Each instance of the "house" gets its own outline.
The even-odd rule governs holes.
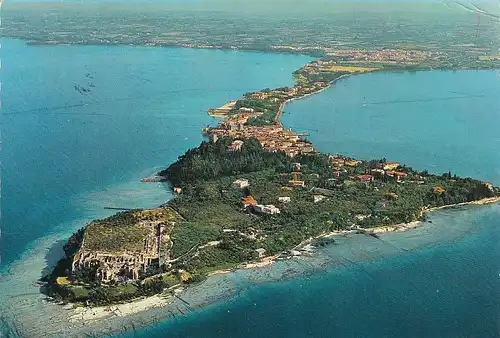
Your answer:
[[[178,187],[174,187],[173,191],[175,192],[173,193],[180,194],[182,192],[182,188]]]
[[[354,167],[362,163],[362,161],[354,160],[348,160],[350,161],[345,161],[345,165],[350,167]]]
[[[259,259],[260,258],[261,258],[265,256],[266,250],[263,248],[259,248],[254,251],[258,254]]]
[[[488,190],[492,192],[494,192],[494,188],[492,183],[488,182],[481,182],[482,185]]]
[[[313,199],[314,203],[317,203],[323,201],[326,197],[323,195],[313,195]]]
[[[296,163],[291,164],[293,165],[293,170],[296,171],[300,171],[301,169],[301,163],[296,162]]]
[[[238,179],[232,183],[232,186],[238,188],[244,188],[249,186],[249,181],[246,179]]]
[[[239,112],[244,113],[254,113],[254,109],[253,108],[241,107],[240,109],[239,107]]]
[[[342,172],[343,171],[335,170],[337,171],[333,171],[333,173],[332,173],[334,177],[339,178],[341,176]]]
[[[384,164],[383,162],[383,167],[381,167],[385,170],[393,170],[397,169],[400,165],[399,163],[395,162],[385,162]]]
[[[433,186],[433,192],[436,193],[440,194],[445,192],[445,189],[439,186],[435,186],[434,188]]]
[[[383,169],[373,169],[370,171],[373,176],[378,178],[382,178],[384,176],[385,172]]]
[[[291,198],[289,197],[280,197],[279,196],[278,201],[283,203],[287,203],[291,202]]]
[[[359,180],[361,182],[369,182],[373,181],[373,177],[372,175],[364,174],[365,175],[361,175],[357,176],[357,180]]]
[[[336,167],[340,167],[344,166],[344,160],[339,159],[337,160],[333,160],[331,163],[332,165]]]
[[[270,96],[268,93],[258,92],[254,93],[252,93],[251,96],[252,99],[263,100],[264,100]]]
[[[228,151],[237,151],[241,150],[241,148],[244,143],[244,142],[240,140],[236,140],[232,142],[231,145],[228,146]]]
[[[59,285],[63,286],[71,284],[71,281],[66,277],[57,277],[56,282]]]
[[[250,206],[254,206],[257,205],[257,201],[250,195],[242,198],[242,203],[245,209],[246,208]]]
[[[264,205],[256,204],[253,208],[255,212],[262,214],[279,214],[281,210],[273,205]]]
[[[391,177],[395,177],[398,182],[400,181],[402,177],[406,176],[406,173],[402,172],[395,171],[389,170],[385,172],[387,173],[386,174]]]
[[[300,180],[289,180],[288,183],[296,187],[305,187],[305,182]]]
[[[316,173],[312,173],[308,176],[315,178],[319,178],[320,176],[320,175]]]
[[[386,196],[391,198],[394,199],[398,199],[399,197],[396,193],[392,192],[388,193],[387,192]]]

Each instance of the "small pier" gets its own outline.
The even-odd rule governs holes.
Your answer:
[[[163,176],[151,176],[153,177],[149,177],[143,178],[139,181],[144,182],[163,182],[167,181],[167,177]]]
[[[103,208],[109,210],[113,210],[128,211],[133,210],[135,209],[127,208],[115,207],[106,206]]]

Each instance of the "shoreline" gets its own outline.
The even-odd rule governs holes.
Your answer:
[[[174,291],[173,295],[160,294],[141,298],[126,303],[95,307],[77,306],[73,304],[68,304],[63,307],[71,312],[68,316],[68,320],[72,323],[76,323],[82,321],[86,324],[94,322],[101,322],[111,318],[124,317],[144,312],[158,308],[165,308],[172,304],[177,294],[192,288],[188,287],[179,286],[172,291]],[[235,268],[216,270],[209,273],[207,278],[223,275],[245,270],[257,270],[274,265],[283,254],[282,253],[267,257],[258,262],[251,262],[243,263]],[[392,225],[385,225],[363,229],[367,232],[371,232],[377,234],[384,234],[396,232],[403,232],[418,228],[426,224],[424,220],[419,220],[406,223],[400,223]],[[484,205],[500,203],[500,197],[492,197],[479,200],[437,207],[422,209],[422,215],[441,210],[462,206]],[[311,244],[314,240],[322,238],[341,237],[359,233],[357,229],[350,230],[340,230],[324,233],[301,242],[290,251],[302,248]],[[203,285],[205,281],[193,286],[194,287]],[[310,255],[314,255],[314,251],[307,251]],[[300,259],[301,256],[291,256]],[[290,259],[285,258],[285,261]]]
[[[172,303],[178,290],[181,292],[191,288],[191,286],[177,288],[173,295],[160,294],[148,297],[144,297],[124,303],[94,307],[78,307],[73,304],[68,304],[73,310],[73,314],[69,316],[71,322],[80,319],[86,321],[99,321],[114,317],[122,317],[143,312],[149,310],[165,307]],[[303,241],[286,252],[295,251],[310,245],[315,240],[322,238],[338,237],[358,233],[362,231],[366,234],[380,234],[394,232],[406,231],[417,228],[425,224],[423,220],[418,220],[408,223],[401,223],[390,225],[385,225],[368,228],[350,229],[327,232],[315,236]],[[266,257],[259,261],[242,263],[233,268],[227,268],[213,271],[207,274],[207,278],[233,273],[240,270],[259,269],[273,265],[285,252],[283,252],[272,256]],[[328,83],[328,85],[318,90],[299,97],[295,97],[288,99],[281,104],[275,119],[275,125],[282,125],[281,118],[286,105],[290,102],[297,100],[304,99],[310,96],[318,94],[334,86],[338,82],[353,75],[360,75],[384,70],[380,69],[375,71],[350,73],[342,75]],[[493,197],[469,202],[422,209],[419,218],[421,218],[424,214],[442,209],[468,205],[482,205],[496,203],[500,202],[500,197]],[[312,250],[303,250],[301,255],[314,253]],[[286,259],[300,256],[292,255]],[[203,284],[206,281],[202,281],[199,285]]]
[[[141,313],[158,308],[166,308],[175,301],[177,291],[183,292],[189,289],[196,289],[196,285],[176,289],[172,295],[160,294],[148,297],[142,297],[125,303],[94,307],[86,306],[78,306],[74,304],[69,304],[64,308],[71,311],[68,317],[69,323],[78,323],[85,325],[88,323],[102,322],[111,318],[125,317]],[[342,230],[324,233],[308,239],[300,243],[296,246],[288,251],[289,252],[308,245],[317,239],[338,236],[344,236],[362,231],[366,234],[372,233],[376,234],[410,230],[422,226],[425,222],[420,220],[414,222],[380,226],[371,228]],[[213,271],[208,274],[209,278],[215,276],[227,274],[242,270],[257,269],[268,267],[274,264],[285,253],[281,253],[273,256],[265,257],[261,261],[241,263],[235,268],[217,270]],[[339,81],[352,75],[359,75],[374,72],[360,72],[344,74],[329,82],[327,86],[318,90],[299,97],[295,97],[288,99],[281,104],[279,110],[276,115],[275,124],[282,126],[281,118],[287,103],[292,101],[306,98],[312,95],[318,94],[327,89],[332,88]],[[421,212],[420,217],[427,212],[464,205],[482,205],[500,202],[500,197],[481,199],[480,200],[430,208],[424,208]],[[206,281],[202,281],[199,285],[203,285]],[[313,250],[306,250],[309,253]],[[381,69],[379,71],[385,71]]]
[[[346,78],[352,75],[353,74],[344,74],[333,80],[326,86],[322,88],[317,91],[306,94],[300,97],[292,98],[288,99],[281,104],[275,118],[275,123],[282,126],[281,118],[285,108],[288,103],[293,101],[298,100],[304,99],[310,96],[318,94],[330,88],[333,88],[333,85],[337,82],[344,78]],[[372,73],[373,71],[369,72],[361,72],[358,74],[363,74]]]

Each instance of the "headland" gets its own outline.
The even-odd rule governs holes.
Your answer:
[[[156,209],[124,211],[108,218],[94,221],[74,234],[65,246],[66,256],[44,280],[47,294],[55,301],[75,303],[101,310],[78,310],[75,319],[102,318],[110,315],[110,307],[123,314],[132,313],[160,304],[155,297],[179,297],[178,293],[190,285],[199,283],[207,277],[240,269],[267,266],[276,260],[310,254],[314,247],[335,244],[335,236],[358,233],[377,238],[380,232],[408,230],[417,226],[426,218],[426,212],[440,208],[466,204],[497,203],[500,199],[500,189],[487,182],[458,177],[450,172],[438,175],[416,170],[399,163],[384,159],[360,160],[339,154],[319,153],[306,138],[307,134],[285,129],[279,121],[287,102],[320,92],[341,78],[352,74],[386,70],[373,67],[338,66],[334,59],[312,61],[294,73],[295,86],[248,93],[215,110],[224,119],[216,126],[207,126],[203,131],[209,138],[198,147],[189,150],[166,169],[158,173],[154,180],[168,180],[175,195],[173,199]],[[125,304],[133,300],[137,306]]]

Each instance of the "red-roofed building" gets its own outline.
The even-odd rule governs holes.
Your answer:
[[[357,176],[357,180],[359,180],[361,182],[369,182],[373,181],[373,177],[372,175],[364,174],[366,175],[361,175]]]
[[[251,196],[250,195],[242,198],[242,203],[245,208],[250,206],[254,206],[257,205],[257,201]]]

